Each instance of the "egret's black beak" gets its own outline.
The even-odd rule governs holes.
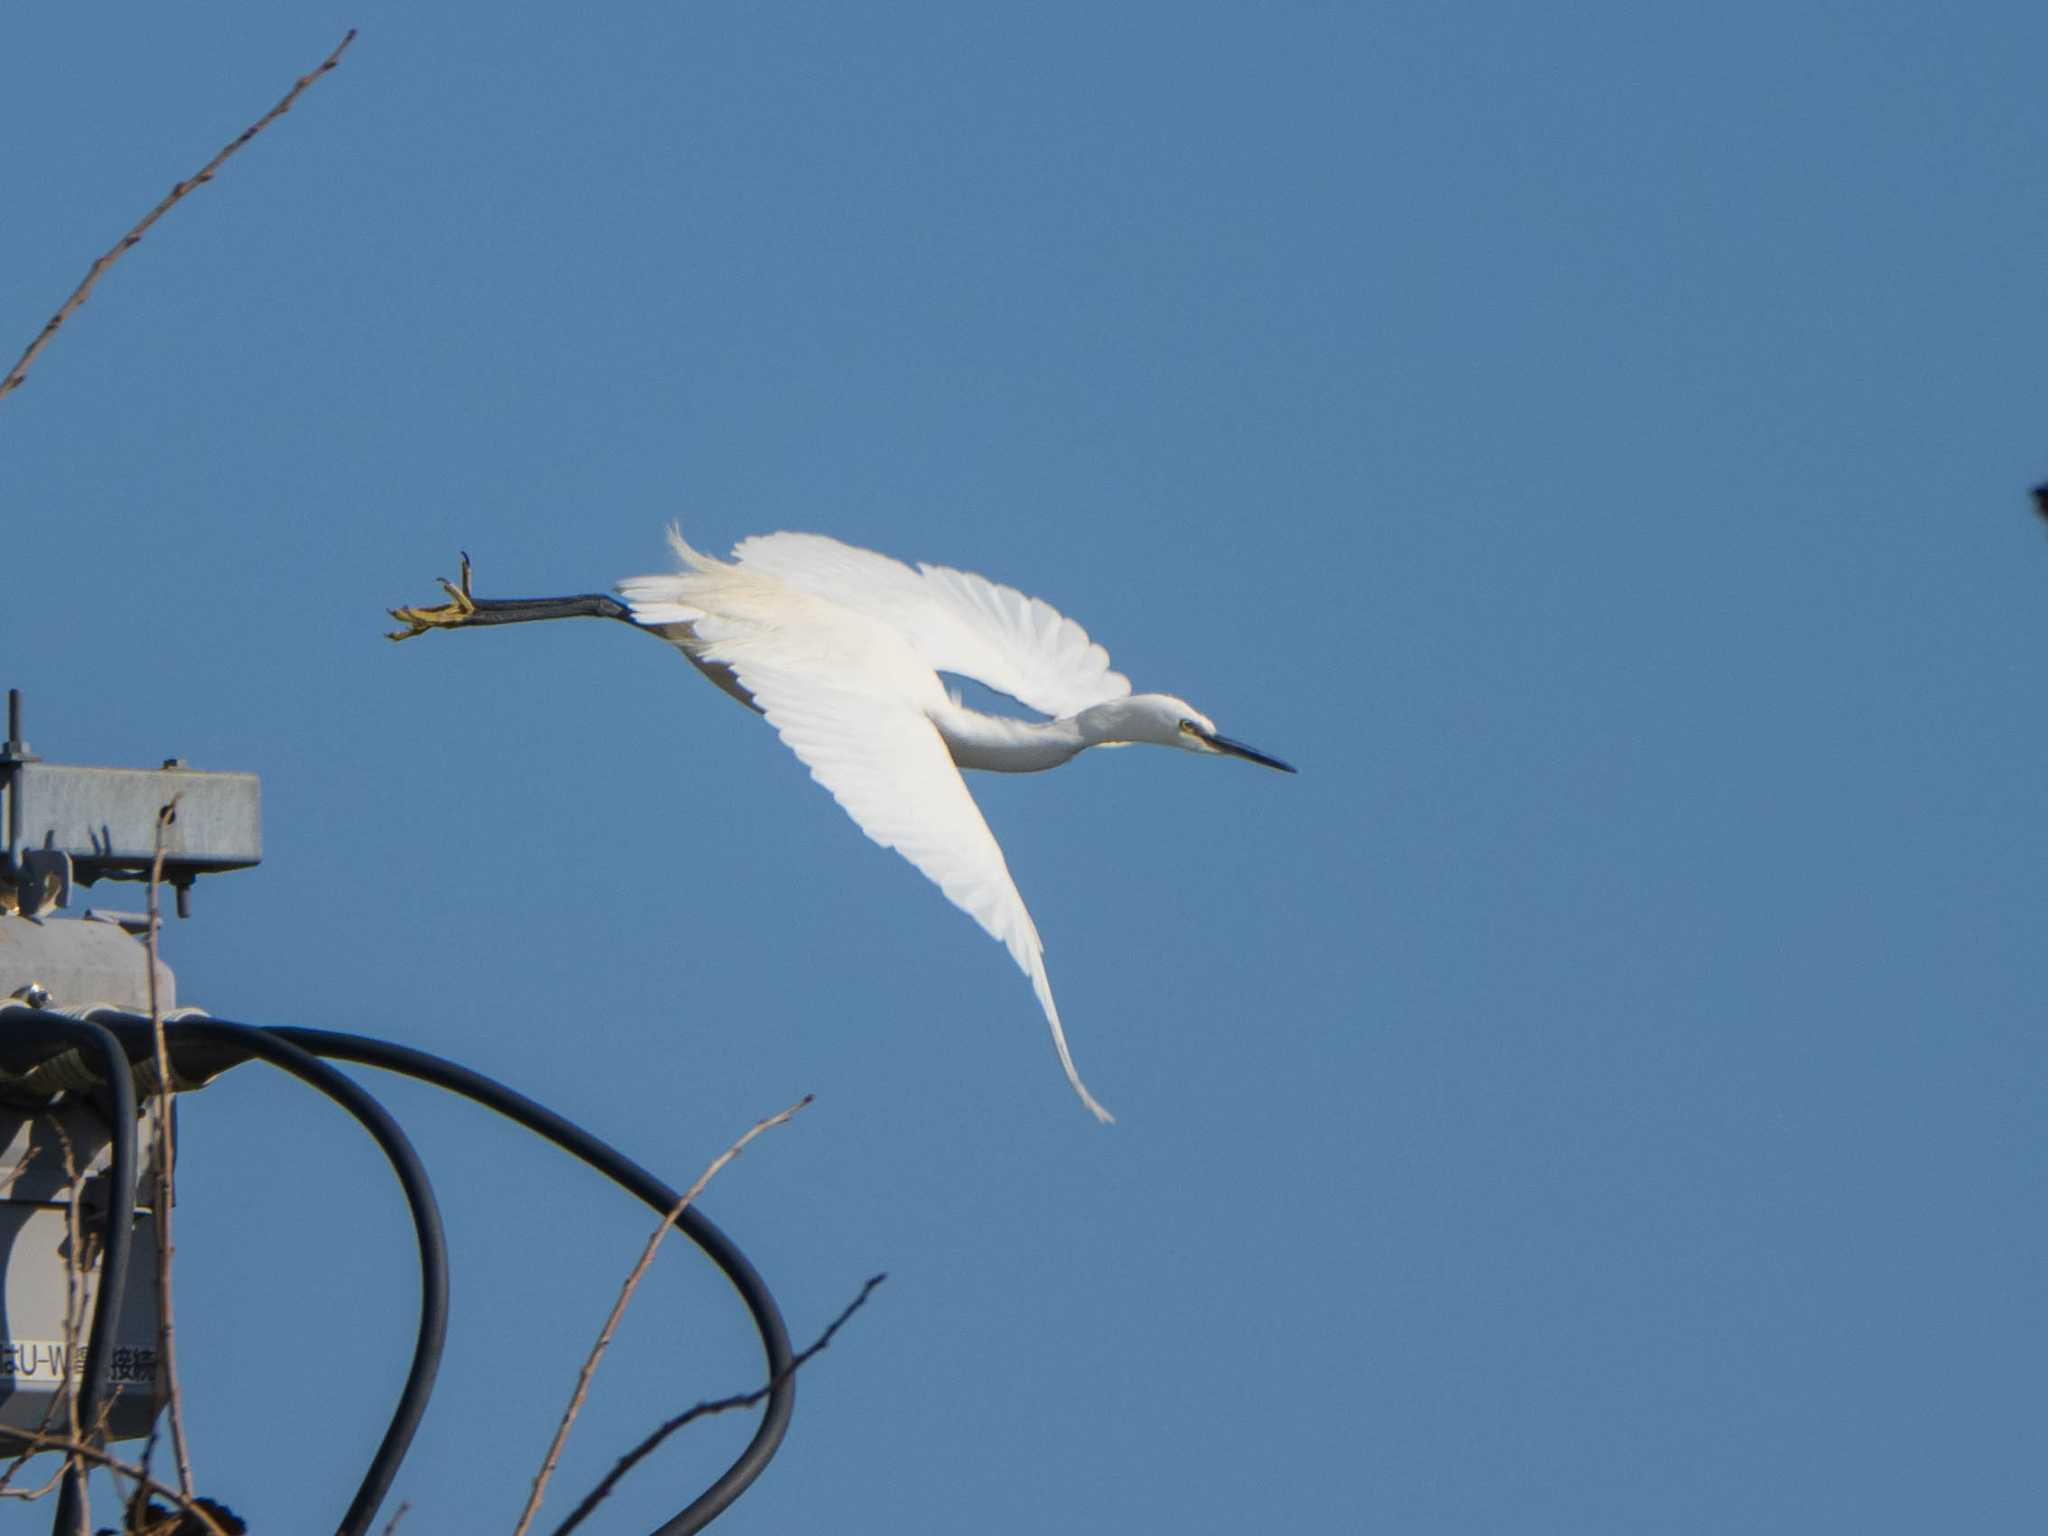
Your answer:
[[[1224,753],[1242,758],[1271,768],[1290,773],[1297,773],[1296,769],[1283,761],[1265,754],[1245,744],[1221,735],[1197,731],[1202,740]]]

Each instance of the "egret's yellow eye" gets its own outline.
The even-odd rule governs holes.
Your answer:
[[[1198,732],[1198,728],[1193,720],[1183,719],[1179,723],[1179,729],[1185,733],[1194,734]]]

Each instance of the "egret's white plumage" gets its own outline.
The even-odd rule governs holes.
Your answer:
[[[448,609],[393,609],[415,635],[429,628],[579,615],[626,618],[674,643],[711,680],[760,712],[869,838],[902,854],[1005,947],[1032,982],[1069,1082],[1099,1120],[1112,1118],[1090,1094],[1074,1066],[1043,964],[1042,943],[995,840],[958,770],[1034,771],[1058,765],[1090,746],[1146,741],[1202,753],[1237,755],[1284,770],[1286,765],[1216,733],[1213,723],[1177,697],[1133,694],[1100,645],[1046,603],[968,572],[901,562],[815,534],[783,533],[747,538],[726,562],[699,553],[672,529],[680,571],[631,578],[618,586],[625,610],[605,598],[481,600],[450,584]],[[1028,722],[972,710],[947,693],[940,672],[970,677],[1053,718]]]

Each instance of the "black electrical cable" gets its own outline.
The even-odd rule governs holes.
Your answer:
[[[110,1141],[109,1194],[102,1241],[99,1286],[87,1338],[87,1373],[75,1399],[80,1432],[90,1439],[108,1389],[125,1290],[134,1219],[137,1147],[134,1087],[125,1052],[115,1036],[102,1025],[39,1012],[33,1015],[34,1021],[82,1049],[96,1053],[109,1096]],[[74,1457],[67,1468],[52,1529],[56,1536],[68,1536],[77,1529],[84,1504],[86,1467]]]
[[[438,1207],[426,1174],[412,1146],[387,1111],[357,1083],[296,1043],[259,1028],[210,1019],[186,1017],[167,1027],[168,1039],[200,1038],[231,1044],[300,1078],[338,1103],[367,1128],[387,1156],[403,1188],[415,1226],[421,1262],[421,1317],[412,1365],[385,1436],[337,1530],[337,1536],[359,1536],[368,1529],[408,1449],[432,1391],[445,1339],[448,1293],[446,1248]]]
[[[299,1027],[278,1027],[269,1033],[318,1055],[348,1060],[413,1077],[470,1099],[515,1121],[608,1176],[662,1216],[673,1210],[681,1194],[608,1145],[542,1105],[473,1070],[419,1050],[363,1036]],[[725,1473],[679,1513],[657,1529],[653,1536],[693,1536],[726,1508],[758,1477],[785,1437],[795,1403],[795,1378],[787,1329],[774,1298],[753,1266],[724,1233],[692,1207],[684,1211],[676,1225],[727,1275],[747,1306],[762,1340],[772,1390],[762,1420],[748,1446]]]
[[[665,1216],[676,1206],[681,1194],[601,1140],[537,1102],[473,1070],[416,1049],[359,1035],[295,1027],[263,1028],[189,1015],[167,1026],[175,1066],[192,1054],[181,1046],[204,1045],[203,1073],[224,1070],[249,1056],[265,1059],[328,1093],[366,1125],[391,1160],[412,1207],[421,1247],[423,1299],[420,1342],[398,1410],[337,1536],[362,1536],[395,1475],[431,1390],[446,1321],[446,1262],[437,1207],[416,1155],[386,1111],[354,1082],[318,1058],[332,1057],[399,1073],[450,1091],[499,1113],[577,1157]],[[755,1268],[724,1233],[692,1207],[685,1210],[675,1224],[726,1274],[747,1307],[761,1339],[772,1386],[763,1417],[748,1445],[727,1471],[652,1536],[691,1536],[705,1527],[756,1480],[785,1438],[795,1401],[793,1354],[780,1309]],[[108,1009],[94,1015],[137,1058],[149,1051],[154,1039],[149,1019]],[[69,1024],[62,1016],[37,1012],[35,1020]]]

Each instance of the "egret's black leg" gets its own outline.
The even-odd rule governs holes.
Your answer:
[[[452,601],[434,609],[404,606],[387,611],[408,628],[387,634],[391,640],[404,640],[437,628],[453,628],[591,616],[632,623],[631,613],[624,604],[608,594],[585,594],[554,598],[475,599],[471,591],[471,562],[466,553],[462,555],[460,584],[438,579]]]

